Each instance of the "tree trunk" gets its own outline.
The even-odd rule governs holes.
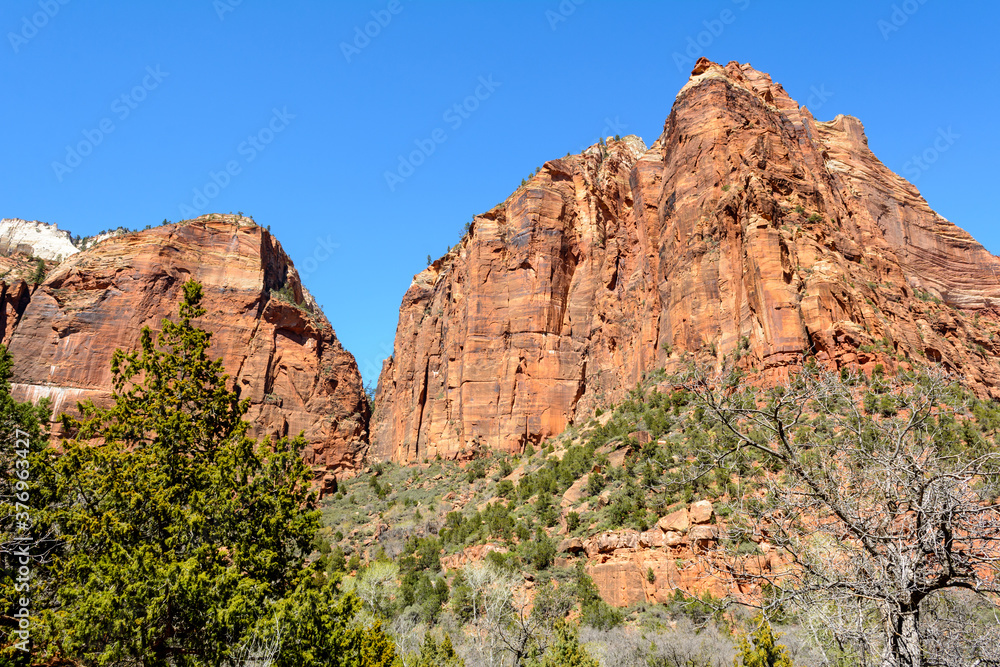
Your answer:
[[[923,667],[923,657],[918,629],[919,613],[918,609],[914,608],[891,613],[887,621],[887,645],[885,655],[882,662],[882,667]]]

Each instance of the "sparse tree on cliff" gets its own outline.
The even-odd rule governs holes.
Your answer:
[[[995,448],[999,412],[996,405],[977,401],[938,371],[896,380],[842,378],[807,369],[790,383],[767,392],[741,391],[735,378],[696,379],[689,384],[715,431],[719,464],[756,468],[762,487],[742,499],[748,527],[788,554],[793,562],[789,571],[768,578],[770,606],[796,603],[809,614],[822,614],[823,626],[859,664],[912,667],[935,664],[997,664],[996,620],[986,626],[955,622],[957,612],[975,602],[992,619],[997,613],[997,569],[1000,564],[1000,454]]]
[[[46,270],[44,260],[39,257],[36,261],[36,267],[31,277],[30,282],[35,285],[41,284],[45,280]]]

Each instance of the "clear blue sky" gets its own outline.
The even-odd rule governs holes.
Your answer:
[[[822,121],[844,112],[863,120],[874,152],[891,168],[912,178],[934,208],[972,233],[994,253],[1000,252],[996,197],[1000,10],[995,3],[924,0],[815,3],[716,0],[695,3],[580,0],[521,2],[178,0],[163,2],[56,0],[5,0],[0,9],[0,75],[6,95],[1,105],[0,216],[39,219],[83,235],[124,224],[133,228],[211,211],[248,213],[278,236],[369,382],[391,350],[400,300],[414,275],[460,237],[463,223],[506,197],[526,175],[547,160],[583,149],[603,134],[635,133],[650,143],[657,137],[693,61],[684,50],[725,63],[734,59],[768,72]],[[400,182],[387,183],[385,172],[399,170],[399,157],[419,148],[435,149]],[[908,163],[950,130],[955,139],[924,169]],[[81,144],[88,155],[67,156],[67,147]],[[460,115],[450,108],[479,93]],[[224,187],[212,187],[211,172]]]

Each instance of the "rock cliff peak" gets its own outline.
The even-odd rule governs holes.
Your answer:
[[[701,59],[677,97],[660,137],[647,149],[636,136],[595,144],[580,154],[552,160],[501,205],[476,218],[469,233],[450,254],[417,276],[403,300],[393,355],[382,368],[372,426],[374,456],[409,461],[438,456],[465,457],[481,447],[515,451],[541,441],[618,399],[653,369],[679,370],[692,359],[719,366],[736,363],[763,382],[779,381],[809,357],[829,368],[899,369],[939,361],[984,395],[1000,396],[1000,315],[1000,262],[965,232],[935,213],[912,185],[888,169],[870,152],[861,121],[846,115],[821,123],[766,74],[734,61],[724,65]]]

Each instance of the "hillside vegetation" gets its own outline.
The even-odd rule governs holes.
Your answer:
[[[23,506],[5,505],[2,527],[7,638],[2,656],[13,665],[29,647],[34,664],[119,665],[537,665],[674,666],[747,664],[856,665],[992,664],[998,660],[996,569],[1000,559],[1000,405],[979,399],[939,369],[888,376],[877,366],[870,375],[823,372],[812,364],[773,389],[757,389],[754,375],[652,374],[623,400],[545,444],[512,457],[483,450],[467,462],[428,460],[409,467],[377,462],[318,502],[302,457],[303,438],[258,441],[248,437],[247,408],[209,353],[212,337],[194,323],[203,314],[201,286],[187,282],[178,319],[163,321],[158,336],[144,329],[140,350],[113,355],[114,395],[111,407],[84,406],[78,419],[63,417],[64,439],[56,450],[44,433],[47,411],[10,399],[10,354],[0,351],[0,415],[6,424],[4,493]]]
[[[428,461],[410,467],[381,463],[346,483],[323,503],[323,557],[327,569],[343,571],[358,590],[379,589],[370,611],[385,617],[399,638],[419,628],[450,638],[471,665],[487,661],[485,648],[474,644],[476,621],[470,614],[469,572],[485,568],[517,590],[507,607],[514,626],[534,597],[563,599],[550,624],[567,616],[582,624],[592,652],[608,664],[727,664],[754,606],[785,628],[797,664],[867,664],[884,654],[904,665],[913,653],[972,660],[990,657],[993,625],[981,625],[995,607],[991,592],[996,558],[998,463],[996,453],[1000,411],[995,403],[978,399],[939,371],[886,376],[880,367],[871,375],[828,375],[809,365],[787,385],[768,391],[753,388],[753,375],[650,377],[620,404],[549,442],[544,448],[515,458],[485,451],[470,462]],[[614,602],[630,568],[648,579],[639,589],[643,598],[618,611],[599,598]],[[704,501],[711,503],[712,521],[680,533],[669,531],[678,512],[689,518]],[[659,662],[658,644],[689,647],[673,662]],[[616,663],[619,642],[641,645],[630,663]],[[951,534],[974,537],[961,543]]]

